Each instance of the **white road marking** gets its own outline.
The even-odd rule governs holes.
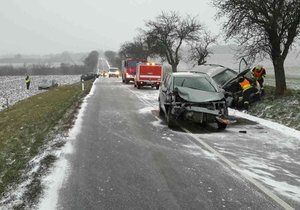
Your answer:
[[[242,172],[239,167],[226,158],[221,154],[206,143],[188,130],[180,126],[180,128],[190,135],[190,136],[196,140],[203,146],[218,157],[219,158],[233,169],[237,171],[239,174],[250,182],[258,188],[265,194],[268,196],[285,209],[288,210],[293,210],[294,208],[277,196],[259,182],[254,179],[248,175]]]

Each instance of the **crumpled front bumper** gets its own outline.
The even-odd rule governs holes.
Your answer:
[[[183,117],[185,119],[200,123],[207,122],[215,122],[216,120],[220,122],[225,124],[229,124],[231,122],[227,121],[226,122],[227,116],[228,111],[227,108],[225,100],[224,102],[216,102],[212,103],[206,107],[196,104],[176,103],[176,104],[172,109],[171,113],[175,116],[175,118]]]

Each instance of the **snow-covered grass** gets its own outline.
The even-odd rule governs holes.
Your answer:
[[[289,95],[280,97],[275,97],[274,92],[275,91],[274,87],[268,86],[264,89],[266,89],[266,94],[262,100],[256,103],[250,108],[249,113],[252,115],[269,120],[280,123],[287,126],[295,129],[300,130],[300,90],[291,90],[291,93]]]

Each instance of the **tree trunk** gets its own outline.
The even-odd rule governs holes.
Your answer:
[[[170,65],[172,66],[172,72],[177,72],[177,65],[175,64]]]
[[[273,60],[274,71],[275,73],[275,78],[276,90],[275,94],[278,95],[283,95],[285,93],[286,89],[286,81],[284,67],[284,59],[282,58],[278,58]]]

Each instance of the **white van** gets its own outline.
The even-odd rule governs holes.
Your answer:
[[[117,79],[120,75],[120,72],[118,68],[116,67],[110,67],[108,73],[108,77],[117,77]]]

